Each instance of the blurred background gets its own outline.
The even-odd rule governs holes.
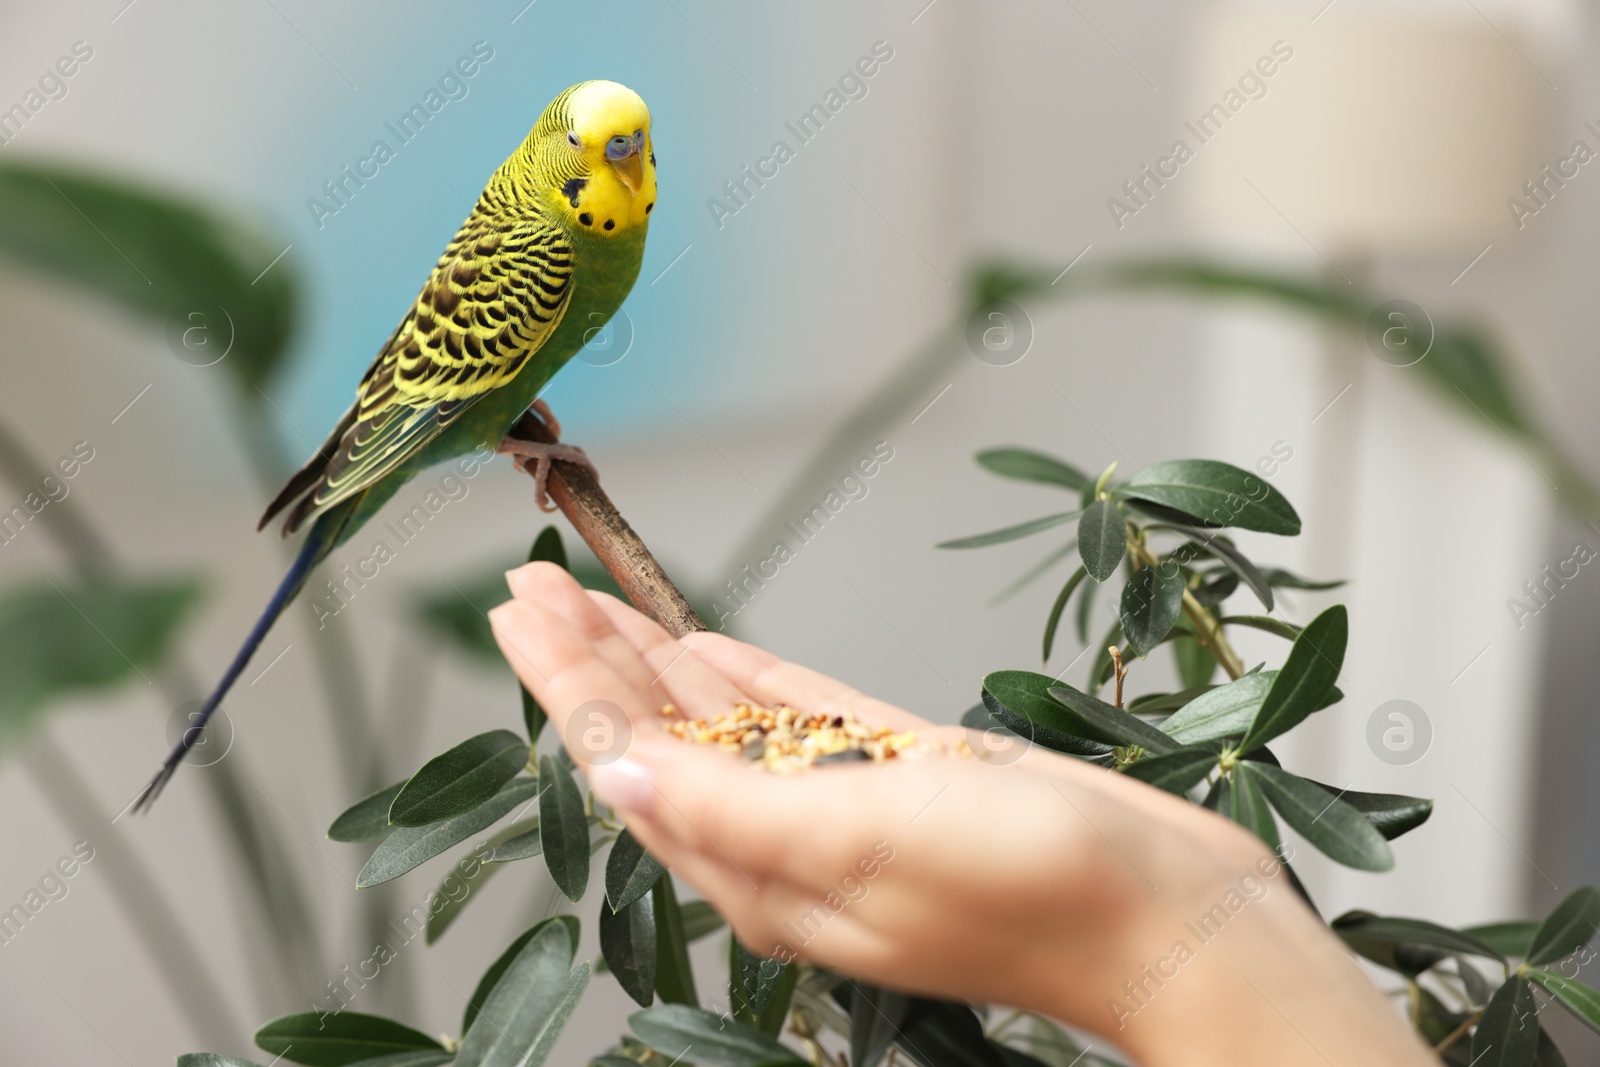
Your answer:
[[[357,895],[366,850],[323,838],[334,814],[469,734],[519,722],[509,671],[448,637],[451,597],[477,605],[547,521],[505,460],[479,474],[332,619],[295,606],[229,701],[220,761],[182,772],[151,818],[118,818],[250,624],[286,564],[285,546],[253,525],[277,481],[319,443],[485,181],[556,92],[587,77],[624,81],[650,103],[662,186],[642,273],[623,314],[546,396],[624,513],[691,597],[722,602],[738,635],[943,722],[973,705],[986,671],[1038,667],[1038,632],[1057,585],[1042,580],[996,606],[990,600],[1050,549],[1040,538],[980,553],[939,552],[933,543],[1057,510],[1051,489],[996,481],[970,461],[983,447],[1027,445],[1092,471],[1197,455],[1266,471],[1306,520],[1300,539],[1240,538],[1259,558],[1350,586],[1286,596],[1285,616],[1302,622],[1338,597],[1354,615],[1342,704],[1300,730],[1285,760],[1340,787],[1436,797],[1432,822],[1396,844],[1396,872],[1369,876],[1307,857],[1302,874],[1327,915],[1354,906],[1457,924],[1534,915],[1600,872],[1596,634],[1600,581],[1585,563],[1600,547],[1590,480],[1600,477],[1600,366],[1593,357],[1600,198],[1600,25],[1577,0],[1284,0],[1269,5],[1151,0],[734,4],[695,0],[494,0],[468,5],[100,0],[10,8],[0,21],[0,319],[4,320],[0,509],[27,509],[0,537],[0,659],[14,675],[0,706],[0,909],[22,901],[80,840],[94,855],[0,950],[0,1018],[9,1062],[160,1062],[199,1048],[244,1054],[256,1024],[307,1005],[370,951],[372,929],[434,888],[445,861]],[[559,904],[548,882],[501,876],[439,945],[410,947],[351,1006],[453,1031],[465,993],[509,937]],[[791,562],[741,605],[726,589],[880,441],[893,457]],[[597,981],[551,1062],[579,1062],[631,1007],[613,983]],[[1380,342],[1396,308],[1456,348],[1400,358]],[[202,213],[140,224],[117,197],[126,186]],[[388,127],[437,89],[427,124],[401,145]],[[1398,706],[1417,740],[1400,754],[1375,741]],[[394,155],[359,187],[343,178],[383,139]],[[1569,1062],[1600,1063],[1600,1040],[1563,1031]],[[238,320],[196,303],[211,284],[238,294]],[[1048,669],[1076,678],[1080,645],[1066,639]],[[1264,635],[1242,647],[1251,664],[1283,651]],[[1172,668],[1155,655],[1133,677],[1165,684]],[[792,127],[818,104],[830,117],[806,138]],[[115,579],[123,595],[86,603],[93,581]],[[97,631],[117,653],[64,651]],[[440,82],[464,55],[478,58],[474,76]],[[437,480],[423,477],[395,501],[407,509]],[[182,251],[204,238],[228,269]],[[335,564],[368,554],[363,533]]]

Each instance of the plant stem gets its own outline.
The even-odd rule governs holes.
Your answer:
[[[1435,1054],[1441,1054],[1468,1032],[1476,1024],[1481,1020],[1484,1010],[1479,1010],[1468,1017],[1453,1031],[1432,1048]]]
[[[157,970],[198,1039],[209,1048],[235,1048],[241,1030],[218,990],[222,988],[135,850],[120,835],[92,797],[89,784],[63,749],[46,732],[38,739],[24,762],[36,787],[71,833],[90,843],[107,871],[105,882],[120,905],[131,928],[153,960]]]
[[[1185,615],[1190,621],[1196,643],[1210,653],[1231,679],[1238,679],[1246,672],[1243,664],[1229,642],[1220,623],[1212,613],[1186,588],[1183,593],[1182,607]],[[1130,536],[1128,543],[1130,550],[1142,565],[1154,567],[1160,563],[1160,558],[1139,539]]]
[[[609,573],[616,580],[635,607],[661,625],[674,637],[708,629],[601,487],[591,471],[579,466],[559,461],[553,464],[547,483],[548,494]],[[541,420],[527,412],[512,429],[511,436],[551,444],[557,441]]]

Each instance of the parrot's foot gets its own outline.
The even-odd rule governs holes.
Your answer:
[[[541,399],[535,399],[529,409],[539,416],[549,430],[553,438],[559,439],[561,434],[561,425],[547,403]]]
[[[497,454],[514,455],[517,467],[533,475],[535,482],[535,498],[537,506],[546,513],[558,510],[548,500],[547,483],[551,462],[558,460],[584,467],[598,478],[598,470],[580,447],[563,444],[548,444],[506,436],[497,448]],[[546,414],[547,424],[552,421]]]

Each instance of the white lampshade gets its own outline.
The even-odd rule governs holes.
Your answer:
[[[1532,35],[1503,14],[1494,26],[1466,5],[1457,14],[1435,9],[1383,11],[1357,4],[1334,5],[1313,23],[1303,9],[1292,14],[1257,4],[1224,3],[1201,24],[1181,136],[1196,147],[1185,184],[1204,231],[1255,243],[1309,241],[1326,255],[1367,254],[1426,256],[1472,252],[1519,231],[1506,202],[1568,151],[1579,136],[1600,151],[1600,137],[1580,128],[1551,141],[1548,121],[1557,92],[1545,78],[1556,70]]]

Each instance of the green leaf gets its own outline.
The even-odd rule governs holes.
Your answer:
[[[475,1025],[464,1035],[455,1061],[456,1067],[537,1067],[545,1061],[587,985],[591,970],[587,961],[571,970],[573,950],[568,927],[560,922],[543,926],[523,947],[487,995],[478,1020],[486,1025]]]
[[[1159,725],[1160,729],[1179,742],[1190,744],[1229,737],[1240,737],[1247,731],[1258,710],[1277,677],[1277,671],[1266,671],[1254,674],[1248,674],[1203,694],[1184,706]]]
[[[1125,771],[1128,776],[1179,796],[1185,796],[1202,781],[1217,763],[1219,753],[1216,747],[1197,746],[1177,750],[1164,755],[1142,759],[1128,766]]]
[[[1088,639],[1088,627],[1096,592],[1102,583],[1091,578],[1084,586],[1084,593],[1080,596],[1075,618],[1075,627],[1079,643],[1086,646]],[[1116,625],[1120,628],[1120,620]]]
[[[1086,569],[1080,566],[1065,583],[1051,609],[1044,632],[1042,660],[1049,661],[1056,631],[1063,612],[1072,594],[1088,575]]]
[[[1096,500],[1083,511],[1078,527],[1078,545],[1081,560],[1089,575],[1099,582],[1105,582],[1115,573],[1125,554],[1127,537],[1125,521],[1113,502],[1108,500]]]
[[[238,211],[195,206],[189,193],[180,198],[113,177],[55,164],[11,164],[0,166],[0,252],[34,274],[45,274],[79,285],[155,325],[164,326],[175,344],[181,339],[197,364],[221,359],[218,369],[254,399],[249,383],[268,384],[281,365],[295,327],[299,303],[295,256],[280,258],[287,243],[280,234],[268,234],[241,222]],[[201,319],[188,318],[187,311],[204,308]]]
[[[1252,833],[1276,853],[1280,844],[1276,822],[1263,792],[1251,761],[1241,761],[1235,765],[1231,778],[1230,809],[1228,814],[1237,823]]]
[[[1332,590],[1348,583],[1344,580],[1317,581],[1303,578],[1287,570],[1269,567],[1262,569],[1262,574],[1273,588],[1289,588],[1314,591]]]
[[[696,938],[689,928],[689,921],[694,902],[680,907],[670,872],[663,872],[651,891],[658,945],[655,991],[663,1002],[693,1007],[698,1005],[692,966],[687,952],[688,944]],[[721,918],[708,904],[701,922],[707,924],[705,934],[721,925]],[[713,925],[708,924],[713,916],[717,922]]]
[[[416,1050],[357,1061],[348,1067],[439,1067],[454,1061],[454,1053],[442,1050]]]
[[[664,866],[652,857],[629,831],[624,829],[618,836],[607,861],[606,876],[606,894],[612,910],[620,910],[644,896],[665,870]]]
[[[1026,671],[999,671],[985,677],[982,698],[984,706],[993,721],[1032,743],[1054,750],[1082,756],[1098,756],[1109,751],[1108,746],[1047,726],[1046,722],[1060,722],[1061,706],[1047,691],[1058,683],[1053,677]],[[986,723],[975,728],[987,729],[990,724]]]
[[[1335,605],[1317,616],[1296,639],[1284,664],[1239,746],[1240,750],[1248,752],[1293,728],[1321,706],[1338,677],[1344,657],[1348,634],[1348,618],[1344,605]]]
[[[1319,786],[1269,764],[1256,762],[1250,766],[1268,800],[1285,821],[1317,848],[1337,862],[1361,870],[1384,871],[1393,868],[1393,855],[1386,841],[1363,815]]]
[[[1541,924],[1533,921],[1507,921],[1463,928],[1463,932],[1484,942],[1506,957],[1525,958],[1536,932]]]
[[[709,902],[702,900],[693,900],[679,904],[684,938],[687,943],[695,942],[726,926],[726,921]]]
[[[1471,1047],[1473,1067],[1532,1067],[1537,1053],[1540,1029],[1536,1018],[1538,1004],[1529,981],[1514,974],[1491,998],[1474,1033]]]
[[[464,1011],[461,1032],[464,1037],[471,1028],[492,991],[524,947],[548,925],[560,923],[566,927],[569,951],[567,962],[570,967],[576,951],[580,934],[580,919],[571,915],[558,915],[535,924],[518,936],[484,973],[470,998]]]
[[[1072,539],[1056,547],[1044,558],[1030,568],[987,601],[987,607],[996,607],[1008,600],[1067,557],[1076,555],[1077,549],[1076,540]]]
[[[1258,476],[1221,461],[1191,459],[1160,462],[1144,467],[1116,488],[1116,495],[1146,500],[1196,516],[1213,525],[1234,527],[1272,534],[1295,536],[1301,531],[1300,519],[1288,501],[1274,488]]]
[[[516,825],[519,832],[498,842],[495,848],[485,859],[485,864],[498,864],[529,859],[543,854],[543,844],[539,818],[534,818],[520,821]],[[524,825],[529,829],[523,830]]]
[[[30,734],[48,704],[67,696],[108,689],[131,680],[148,681],[170,653],[179,630],[199,600],[198,580],[171,580],[71,582],[63,579],[15,588],[0,597],[0,685],[0,751],[17,744]],[[6,167],[0,166],[0,203],[4,200]],[[0,220],[0,235],[8,223]]]
[[[1600,992],[1548,969],[1530,968],[1525,972],[1528,978],[1537,983],[1551,993],[1570,1011],[1593,1030],[1600,1031]]]
[[[1218,687],[1203,683],[1194,688],[1175,693],[1146,693],[1134,698],[1127,703],[1127,710],[1138,715],[1159,714],[1169,715]]]
[[[1185,544],[1214,557],[1247,585],[1268,612],[1274,609],[1274,598],[1271,586],[1255,565],[1237,549],[1229,539],[1205,530],[1189,528],[1180,530],[1195,539]]]
[[[758,1016],[757,1027],[770,1036],[776,1037],[780,1036],[786,1025],[799,975],[798,967],[793,962],[783,965],[769,1000]]]
[[[979,465],[999,476],[1016,480],[1056,485],[1071,490],[1080,492],[1092,485],[1089,477],[1071,465],[1050,456],[1030,450],[1012,447],[987,449],[974,457]]]
[[[1478,956],[1504,963],[1504,957],[1496,949],[1468,933],[1451,929],[1425,920],[1380,916],[1365,911],[1351,911],[1334,920],[1331,927],[1355,952],[1381,965],[1413,977],[1452,954]]]
[[[856,981],[848,981],[851,990],[850,1009],[850,1067],[877,1067],[896,1039],[902,1036],[900,1030],[912,1004],[912,997]]]
[[[339,815],[327,830],[327,837],[331,840],[350,843],[362,842],[387,836],[393,830],[388,821],[389,807],[407,782],[401,781],[367,796]]]
[[[472,857],[476,861],[469,870],[462,870],[468,860],[461,860],[442,880],[430,910],[426,931],[426,944],[434,944],[453,923],[467,904],[479,897],[482,884],[501,868],[492,861],[493,853],[505,842],[525,834],[528,827],[536,825],[536,820],[525,819],[512,824],[491,837]]]
[[[1057,711],[1052,720],[1041,725],[1107,744],[1142,747],[1155,756],[1177,751],[1181,746],[1166,734],[1125,711],[1062,683],[1053,683],[1047,693],[1056,703]]]
[[[1236,615],[1222,617],[1218,622],[1224,626],[1239,626],[1256,629],[1292,641],[1296,640],[1302,632],[1302,628],[1292,623],[1272,617],[1256,615]]]
[[[1542,1027],[1539,1032],[1539,1045],[1534,1067],[1566,1067],[1566,1062],[1559,1049],[1546,1031]]]
[[[664,1004],[635,1013],[629,1017],[629,1025],[638,1037],[661,1055],[675,1061],[693,1055],[693,1062],[721,1067],[806,1067],[807,1062],[796,1053],[756,1028],[695,1008],[677,1004]]]
[[[602,954],[610,971],[616,976],[624,991],[643,1008],[652,1005],[657,961],[657,939],[652,901],[641,898],[616,913],[603,901],[600,908],[599,933]]]
[[[1592,886],[1584,886],[1575,890],[1562,900],[1537,929],[1529,945],[1525,962],[1531,965],[1543,965],[1570,955],[1590,942],[1600,924],[1600,892]]]
[[[1202,806],[1209,810],[1213,811],[1225,818],[1232,818],[1233,804],[1233,796],[1232,775],[1219,778],[1202,802]]]
[[[397,828],[381,842],[357,878],[358,887],[365,888],[396,878],[496,822],[512,810],[533,798],[539,785],[533,778],[516,778],[506,784],[494,797],[469,813],[425,827]]]
[[[283,1016],[266,1023],[254,1036],[255,1044],[264,1051],[310,1067],[337,1067],[380,1056],[415,1050],[441,1051],[442,1046],[427,1035],[389,1019],[350,1011],[331,1013],[312,1011]]]
[[[514,733],[504,729],[490,731],[468,739],[429,761],[409,780],[394,801],[389,813],[389,824],[396,826],[423,826],[469,812],[490,798],[526,765],[530,746]]]
[[[539,760],[541,790],[539,796],[541,838],[546,864],[558,888],[572,901],[580,900],[587,887],[590,863],[589,832],[583,797],[571,773],[562,762],[550,756],[542,756]]]
[[[1180,682],[1191,698],[1198,696],[1216,674],[1218,663],[1210,652],[1190,636],[1174,640],[1170,645]]]
[[[1168,635],[1181,612],[1185,581],[1179,567],[1170,560],[1158,565],[1139,568],[1125,586],[1121,597],[1120,616],[1124,633],[1133,652],[1143,658]]]
[[[982,547],[1018,539],[1064,524],[1079,517],[1083,513],[1077,510],[1043,517],[985,533],[938,543],[935,547],[946,549],[962,549]]]
[[[1313,782],[1333,794],[1340,795],[1342,801],[1364,815],[1387,840],[1392,840],[1421,825],[1431,817],[1434,801],[1403,795],[1368,793],[1349,790],[1340,791],[1324,783]]]
[[[793,968],[792,964],[761,956],[748,949],[736,936],[730,939],[730,1000],[735,1007],[735,1017],[775,1036],[776,1032],[761,1026],[761,1020]]]

